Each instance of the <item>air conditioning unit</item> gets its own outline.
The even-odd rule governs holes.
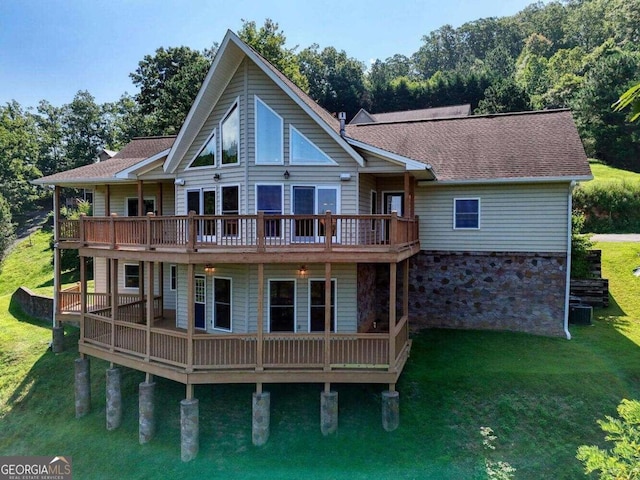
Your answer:
[[[579,325],[592,325],[593,309],[590,305],[586,305],[570,305],[569,319],[569,323]]]

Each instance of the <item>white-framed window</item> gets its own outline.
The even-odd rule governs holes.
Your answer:
[[[138,216],[138,197],[126,197],[126,216]],[[155,212],[155,197],[151,196],[145,196],[143,199],[143,204],[144,214]]]
[[[177,289],[177,265],[173,264],[171,265],[170,266],[170,291],[176,291]]]
[[[281,215],[283,212],[283,184],[256,184],[256,213],[262,211],[266,215]],[[282,224],[281,220],[271,220],[265,219],[264,231],[266,237],[281,237],[282,231]]]
[[[325,293],[325,279],[309,279],[309,332],[325,332],[325,313],[326,309],[325,301],[326,297]],[[336,296],[337,292],[336,285],[336,279],[331,279],[331,323],[330,332],[336,332]]]
[[[291,124],[289,129],[290,139],[290,164],[309,165],[338,165],[332,159],[310,140],[294,127]]]
[[[213,277],[213,316],[212,325],[214,329],[228,331],[232,331],[232,279],[223,277]]]
[[[239,100],[236,100],[227,112],[220,123],[221,147],[221,166],[238,164],[240,156],[239,154],[240,134],[239,111]]]
[[[293,215],[322,215],[329,211],[333,214],[340,214],[340,204],[339,206],[340,192],[338,186],[324,185],[293,185],[291,192],[291,207]],[[308,241],[311,239],[318,239],[327,235],[327,226],[323,220],[309,218],[307,219],[296,219],[293,223],[293,238],[297,241]],[[331,237],[337,237],[337,222],[334,218],[330,229]]]
[[[124,273],[123,285],[125,289],[138,289],[140,286],[140,273],[139,264],[123,264],[123,275]]]
[[[296,332],[296,281],[289,279],[269,279],[269,332]]]
[[[284,163],[283,142],[283,118],[279,115],[256,95],[255,97],[255,158],[256,164],[263,164],[280,165]]]
[[[216,139],[215,128],[202,147],[190,163],[187,168],[190,169],[215,166],[217,144]]]
[[[480,198],[455,198],[453,208],[453,215],[454,220],[453,229],[480,229]]]

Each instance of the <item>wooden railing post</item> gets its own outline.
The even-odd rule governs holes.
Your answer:
[[[390,292],[389,299],[389,368],[390,372],[395,369],[396,351],[395,339],[396,335],[396,322],[397,310],[396,306],[397,296],[397,263],[390,263],[390,269],[389,288]]]
[[[152,237],[151,232],[151,228],[152,222],[151,224],[151,217],[155,216],[153,212],[148,212],[146,216],[146,244],[145,248],[148,250],[152,248],[151,245],[151,241]]]
[[[186,369],[187,373],[191,373],[193,370],[193,357],[194,349],[193,340],[195,321],[195,306],[194,302],[195,296],[195,271],[194,264],[190,263],[187,266],[187,344],[187,360]]]
[[[109,221],[109,230],[111,245],[111,249],[115,249],[117,245],[116,236],[115,220],[118,214],[114,212],[110,214]]]
[[[258,211],[257,222],[257,236],[256,240],[257,244],[257,252],[265,252],[265,226],[264,211]]]
[[[330,251],[332,246],[332,237],[333,231],[332,218],[331,211],[327,210],[325,213],[325,251]]]
[[[196,224],[195,211],[192,210],[188,212],[188,250],[192,252],[195,251],[195,246],[197,234]]]
[[[81,213],[79,217],[79,238],[81,245],[86,246],[87,242],[86,243],[85,232],[85,227],[84,220],[86,215],[85,213]]]
[[[331,263],[327,262],[325,265],[325,311],[324,326],[325,330],[324,335],[324,371],[331,371],[331,352],[330,348],[331,336],[331,322],[332,318],[331,311],[332,284],[331,280],[332,268]]]
[[[263,371],[264,367],[263,353],[264,347],[264,264],[260,263],[258,266],[258,299],[257,306],[258,304],[257,321],[257,334],[256,357],[256,371]]]
[[[394,246],[397,245],[398,225],[398,215],[396,211],[393,211],[391,214],[390,230],[389,239],[390,245]]]

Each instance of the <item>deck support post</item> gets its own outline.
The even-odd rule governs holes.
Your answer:
[[[88,357],[83,357],[75,359],[74,363],[75,379],[75,415],[77,419],[83,417],[89,413],[91,408],[90,370],[90,362]]]
[[[270,432],[270,392],[266,392],[262,391],[262,393],[254,392],[252,398],[252,443],[256,446],[263,446],[268,440]]]
[[[325,436],[335,433],[338,427],[338,391],[325,391],[327,390],[321,392],[321,413],[321,433]]]
[[[382,425],[385,431],[391,432],[397,429],[399,425],[399,392],[392,390],[382,391]]]
[[[149,443],[155,434],[155,407],[154,400],[155,382],[143,382],[139,384],[139,443],[144,444]]]
[[[184,463],[193,460],[197,456],[199,449],[199,400],[192,398],[190,399],[185,399],[180,402],[181,424],[181,459]]]
[[[58,325],[54,326],[52,330],[52,353],[60,353],[64,351],[64,329],[62,325],[58,324]]]
[[[106,370],[106,427],[109,432],[120,427],[122,419],[122,408],[121,385],[121,370],[118,368],[111,368]]]

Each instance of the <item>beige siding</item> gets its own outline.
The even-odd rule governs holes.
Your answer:
[[[420,218],[420,240],[422,250],[477,251],[516,252],[566,252],[567,240],[567,206],[568,184],[513,184],[490,186],[440,186],[418,187],[416,191],[416,213]],[[481,229],[477,230],[453,230],[453,204],[454,198],[480,198],[480,216]]]
[[[309,332],[309,280],[324,280],[324,264],[307,265],[307,274],[302,278],[298,272],[299,265],[285,264],[282,265],[265,265],[265,284],[264,313],[265,331],[268,331],[269,319],[269,280],[292,280],[296,282],[296,332]],[[357,266],[353,265],[332,265],[332,278],[336,280],[337,296],[336,314],[337,318],[337,331],[344,333],[355,333],[357,329]],[[257,328],[258,296],[257,266],[252,266],[250,271],[249,302],[249,332],[255,332]]]
[[[100,257],[96,257],[93,262],[94,274],[94,291],[98,293],[106,293],[108,290],[107,265],[107,259]]]
[[[367,215],[371,213],[371,191],[377,191],[376,183],[376,179],[374,176],[366,174],[361,174],[359,178],[359,214],[363,215]],[[377,212],[380,212],[380,198],[378,193],[378,199]]]

